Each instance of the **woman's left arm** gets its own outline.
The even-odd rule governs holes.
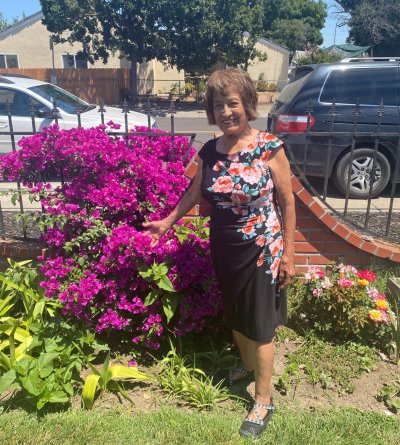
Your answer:
[[[280,267],[279,278],[282,287],[289,284],[295,274],[294,257],[294,238],[296,222],[295,207],[295,203],[291,183],[291,172],[288,160],[282,147],[281,147],[272,152],[268,160],[268,166],[271,172],[273,182],[275,187],[276,195],[281,213],[282,219],[282,224],[284,248]]]

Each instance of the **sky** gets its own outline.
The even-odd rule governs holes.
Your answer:
[[[7,20],[10,21],[16,17],[22,17],[22,14],[30,15],[37,12],[41,9],[39,0],[0,0],[0,11]],[[334,10],[333,6],[335,2],[332,0],[326,0],[328,7],[328,17],[324,28],[322,32],[324,39],[322,46],[327,47],[334,43],[335,27],[336,28],[336,44],[341,44],[345,43],[348,31],[346,27],[337,27],[336,26],[338,20],[333,15]]]

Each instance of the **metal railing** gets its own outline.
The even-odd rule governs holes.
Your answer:
[[[305,188],[315,197],[319,199],[321,204],[336,217],[363,234],[366,239],[377,239],[385,240],[400,244],[400,191],[396,191],[396,186],[400,181],[400,115],[397,123],[392,126],[395,130],[391,132],[383,130],[384,125],[382,121],[385,113],[385,107],[382,100],[377,108],[376,115],[376,120],[374,124],[368,123],[369,127],[374,127],[373,131],[360,131],[359,127],[367,124],[359,122],[362,111],[359,102],[352,109],[353,122],[347,123],[351,131],[337,131],[336,125],[337,111],[337,105],[333,102],[328,114],[329,118],[324,121],[328,131],[314,131],[311,124],[315,117],[311,99],[308,108],[303,115],[307,117],[306,130],[294,144],[293,134],[297,138],[300,133],[283,133],[279,136],[284,140],[286,149],[293,171]],[[362,147],[369,148],[371,153],[365,178],[367,183],[367,195],[363,198],[351,199],[351,185],[357,181],[354,161],[357,155],[357,150]],[[342,148],[347,145],[345,152],[348,156],[348,162],[345,173],[345,193],[338,197],[330,185],[331,180],[339,159],[333,159],[333,149],[339,139]],[[376,182],[383,173],[378,161],[378,156],[384,155],[390,163],[390,177],[384,192],[375,197],[374,188]],[[325,148],[326,160],[323,168],[323,175],[316,173],[316,165],[310,165],[310,151],[317,146]],[[304,151],[296,156],[296,147],[302,139],[304,146]],[[323,179],[323,184],[315,184],[319,181],[310,177],[319,176]],[[391,149],[387,148],[390,140]],[[341,121],[337,124],[343,123],[343,115]]]
[[[0,192],[0,239],[8,239],[33,240],[38,238],[39,233],[36,227],[30,227],[30,235],[28,233],[26,224],[22,223],[20,229],[15,227],[16,219],[23,221],[25,216],[26,206],[24,206],[23,197],[28,191],[21,186],[21,182],[17,179],[15,189],[9,188]],[[168,112],[170,115],[170,130],[162,133],[155,131],[151,128],[151,112],[152,107],[149,97],[144,110],[140,111],[147,115],[147,131],[137,131],[133,132],[129,130],[129,121],[128,117],[130,109],[125,99],[121,107],[124,124],[121,131],[109,131],[110,135],[123,137],[128,148],[130,146],[129,137],[136,136],[147,136],[150,142],[152,138],[163,137],[167,137],[171,138],[171,154],[170,161],[175,163],[175,138],[183,136],[190,138],[188,147],[181,160],[185,164],[190,150],[196,140],[196,133],[192,132],[175,132],[175,125],[174,116],[176,112],[174,102],[171,100]],[[9,131],[0,131],[0,136],[9,136],[11,148],[13,152],[17,151],[17,137],[21,136],[30,136],[38,133],[36,122],[37,114],[33,103],[31,100],[29,109],[32,131],[15,131],[14,119],[12,104],[7,101],[6,111],[8,123]],[[1,201],[2,196],[11,196],[10,200],[15,206],[18,205],[18,209],[13,209],[7,213]],[[60,119],[59,110],[55,101],[51,110],[52,124],[58,124]],[[105,125],[107,110],[102,102],[98,109],[100,117],[99,124]],[[75,109],[78,129],[82,127],[82,115],[83,111],[77,105]],[[55,182],[64,183],[64,178],[60,176],[59,178],[55,178]],[[12,229],[6,227],[11,224],[4,221],[11,218]],[[18,218],[15,217],[17,213]]]

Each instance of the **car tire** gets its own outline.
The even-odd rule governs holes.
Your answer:
[[[356,148],[353,154],[352,171],[350,183],[349,198],[368,198],[371,178],[374,150],[369,148]],[[386,187],[390,179],[391,169],[390,164],[385,155],[378,151],[376,159],[375,180],[372,191],[372,197],[378,196]],[[332,177],[335,187],[345,196],[348,179],[348,171],[351,158],[351,152],[348,152],[339,160],[334,170]]]

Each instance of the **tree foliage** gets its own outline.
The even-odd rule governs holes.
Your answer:
[[[56,35],[58,41],[81,42],[83,46],[83,52],[90,62],[97,60],[107,61],[110,54],[119,51],[133,61],[142,62],[157,58],[190,72],[207,70],[218,61],[232,65],[244,64],[258,54],[254,50],[254,43],[262,34],[263,9],[261,0],[248,1],[244,0],[160,0],[156,2],[150,2],[146,0],[41,0],[42,9],[44,14],[44,23],[50,31]],[[243,32],[248,32],[250,36],[244,37]]]
[[[7,21],[4,17],[2,13],[0,11],[0,31],[8,27],[9,25]]]
[[[327,8],[325,3],[321,0],[316,1],[310,0],[264,0],[265,15],[264,18],[264,30],[267,37],[273,41],[282,45],[293,51],[297,49],[303,49],[308,45],[313,46],[321,44],[323,41],[321,30],[324,26],[325,20],[327,16]]]
[[[353,0],[337,0],[336,3],[348,14],[347,23],[350,28],[349,35],[349,39],[357,45],[366,46],[370,45],[374,47],[374,55],[389,56],[400,55],[400,29],[399,25],[400,19],[400,0],[363,0],[359,1]]]

